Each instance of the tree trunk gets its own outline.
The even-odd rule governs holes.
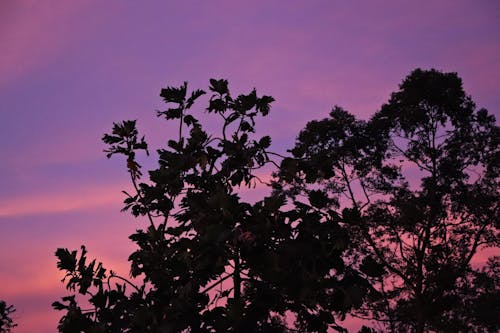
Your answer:
[[[235,300],[239,300],[241,296],[241,286],[240,267],[239,252],[237,249],[236,252],[234,260],[234,273],[233,277],[234,287],[234,298]]]
[[[424,332],[425,324],[424,314],[423,303],[420,297],[418,297],[417,302],[417,310],[416,308],[417,314],[416,312],[417,319],[415,332],[418,333],[422,333]]]

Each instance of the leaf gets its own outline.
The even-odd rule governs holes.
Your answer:
[[[265,197],[264,200],[264,204],[265,208],[271,211],[275,211],[279,210],[282,206],[286,204],[286,200],[285,196],[281,195],[272,195],[274,196]]]
[[[270,110],[270,104],[275,100],[273,97],[269,96],[264,96],[262,97],[256,101],[256,107],[257,111],[260,111],[263,116],[269,115],[268,114]]]
[[[58,259],[57,265],[57,269],[71,271],[69,272],[75,271],[77,263],[77,259],[76,258],[77,252],[75,251],[69,252],[68,249],[64,248],[58,248],[55,254]]]
[[[119,143],[123,142],[123,138],[122,137],[106,134],[102,137],[102,141],[107,144],[112,144]]]
[[[287,182],[292,180],[295,177],[298,170],[298,164],[296,159],[290,158],[287,157],[282,160],[280,167],[279,174],[283,181]]]
[[[380,264],[375,260],[371,257],[367,257],[363,258],[362,263],[360,266],[360,270],[368,276],[371,277],[379,277],[384,275],[385,273],[385,269],[384,271],[383,265]]]
[[[251,93],[247,95],[243,95],[243,94],[238,96],[235,102],[235,108],[241,112],[244,113],[247,111],[251,110],[256,104],[257,100],[256,91],[254,88]]]
[[[218,80],[212,79],[210,79],[210,85],[209,89],[212,91],[217,93],[221,95],[227,94],[229,93],[228,86],[228,81],[223,79]]]
[[[239,118],[239,114],[235,112],[233,113],[232,113],[226,118],[225,123],[229,125],[230,124]]]
[[[183,141],[169,140],[168,141],[168,146],[175,150],[175,151],[180,152],[183,150]]]
[[[60,311],[61,310],[68,309],[68,306],[65,305],[57,301],[56,301],[52,303],[52,307],[55,309]]]
[[[240,127],[240,129],[244,132],[254,132],[254,130],[252,126],[246,121],[242,121]]]
[[[221,99],[217,98],[213,99],[212,98],[209,102],[208,112],[222,112],[226,110],[227,106],[225,102]]]
[[[186,125],[191,126],[191,125],[198,124],[198,120],[191,115],[185,115],[183,120]]]
[[[167,120],[173,119],[177,119],[181,118],[183,110],[183,108],[171,108],[166,111],[160,114],[164,114],[165,115]]]
[[[342,211],[342,215],[343,221],[344,223],[353,224],[359,224],[361,221],[361,216],[359,210],[356,208],[344,208]]]
[[[270,147],[271,143],[271,137],[269,136],[264,136],[259,140],[259,144],[260,148],[265,149]]]
[[[325,207],[327,206],[329,202],[329,198],[328,197],[323,191],[319,190],[313,190],[309,192],[309,196],[308,197],[309,201],[312,206],[320,209]]]
[[[191,107],[195,101],[197,99],[201,96],[205,94],[206,94],[206,92],[198,89],[198,90],[193,91],[191,95],[188,99],[186,103],[186,107],[187,109],[191,108]]]
[[[187,83],[186,81],[182,86],[178,87],[169,87],[162,89],[161,90],[160,95],[164,100],[167,104],[171,102],[180,104],[184,103],[186,97]]]

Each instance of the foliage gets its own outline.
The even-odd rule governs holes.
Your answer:
[[[178,133],[168,141],[168,146],[158,150],[158,167],[148,172],[149,181],[143,181],[141,168],[136,157],[137,151],[143,150],[148,153],[147,143],[138,134],[135,120],[114,124],[112,133],[104,135],[103,140],[108,145],[107,156],[124,155],[135,192],[125,192],[124,209],[148,224],[129,237],[138,247],[130,256],[130,278],[125,278],[107,270],[95,260],[88,262],[85,246],[80,252],[57,249],[58,268],[65,272],[66,287],[74,293],[53,304],[54,308],[65,312],[58,326],[59,332],[292,332],[327,332],[330,328],[342,331],[333,314],[341,318],[353,308],[359,308],[372,293],[372,289],[359,271],[344,263],[342,255],[349,247],[350,239],[336,212],[324,208],[329,204],[321,192],[311,191],[307,201],[288,201],[283,194],[276,192],[255,203],[245,202],[238,192],[242,187],[269,186],[258,177],[260,169],[269,164],[279,166],[273,159],[280,156],[269,151],[271,140],[270,136],[257,137],[255,131],[256,121],[269,113],[273,97],[258,96],[255,90],[234,98],[229,90],[227,81],[211,79],[207,113],[220,122],[220,133],[208,133],[192,112],[192,105],[206,92],[199,90],[188,93],[187,85],[162,89],[160,95],[169,107],[157,116],[178,123]],[[371,270],[373,265],[367,262],[364,269]]]
[[[344,258],[350,265],[358,268],[377,290],[379,298],[363,305],[357,316],[378,321],[385,331],[401,332],[446,331],[488,332],[500,329],[499,257],[492,257],[482,269],[472,265],[471,261],[481,249],[499,246],[498,228],[499,214],[499,128],[495,123],[495,118],[484,109],[477,109],[471,98],[464,93],[461,80],[455,73],[444,73],[434,70],[425,71],[417,69],[406,78],[387,103],[368,121],[357,120],[353,115],[339,107],[333,108],[329,118],[310,122],[300,134],[291,152],[293,156],[282,161],[276,191],[295,199],[316,197],[322,204],[322,211],[334,211],[339,217],[339,224],[348,230],[352,243]]]
[[[13,322],[11,316],[12,313],[16,311],[13,305],[7,305],[5,301],[1,300],[0,301],[0,332],[3,333],[8,333],[12,331],[10,330],[18,325]]]

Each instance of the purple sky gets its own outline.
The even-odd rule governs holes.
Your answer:
[[[126,259],[132,247],[126,237],[139,223],[120,211],[122,198],[120,190],[129,187],[122,160],[105,160],[100,137],[111,128],[113,120],[137,119],[139,127],[155,148],[169,137],[169,128],[155,117],[155,109],[164,108],[158,95],[161,87],[189,82],[192,88],[207,88],[209,78],[227,78],[234,92],[247,92],[254,87],[262,94],[270,94],[276,98],[270,118],[259,126],[260,133],[273,136],[274,150],[283,151],[292,144],[297,133],[308,120],[325,117],[333,105],[339,105],[366,119],[385,101],[403,78],[416,67],[455,71],[463,78],[466,90],[479,105],[498,115],[500,104],[500,3],[496,1],[355,1],[131,1],[76,1],[0,0],[0,139],[2,143],[0,171],[0,298],[16,305],[17,332],[54,333],[59,314],[50,308],[50,303],[65,294],[53,253],[57,247],[77,248],[81,244],[87,244],[91,256],[96,256],[118,272],[127,273]]]

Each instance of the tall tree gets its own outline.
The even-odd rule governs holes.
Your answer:
[[[85,246],[80,253],[61,248],[57,250],[58,267],[66,273],[67,288],[75,293],[52,305],[65,313],[58,326],[60,332],[326,332],[330,329],[343,330],[334,317],[334,313],[342,317],[353,308],[360,306],[371,292],[370,286],[357,270],[344,264],[342,254],[348,248],[349,240],[335,213],[323,210],[327,203],[321,195],[312,192],[307,201],[286,203],[284,195],[275,193],[255,203],[246,202],[238,193],[239,188],[263,183],[256,172],[267,164],[279,164],[272,159],[280,157],[268,151],[272,141],[269,136],[257,137],[255,133],[256,119],[269,113],[272,96],[257,96],[256,91],[232,97],[226,80],[210,80],[210,95],[206,112],[220,121],[220,131],[209,134],[191,111],[192,104],[206,92],[197,89],[188,95],[187,86],[162,88],[161,96],[168,105],[168,110],[158,112],[158,116],[178,123],[178,130],[168,142],[168,147],[158,150],[158,167],[148,172],[149,180],[144,182],[136,154],[139,150],[149,151],[145,140],[139,136],[135,120],[114,124],[112,133],[104,136],[108,156],[125,155],[134,193],[125,192],[125,209],[149,225],[129,236],[138,248],[129,257],[131,279],[107,271],[96,259],[88,263]]]
[[[12,313],[16,311],[13,305],[7,305],[6,301],[0,300],[0,333],[8,333],[12,331],[10,330],[17,326],[11,317]]]
[[[361,121],[339,107],[334,108],[327,119],[310,122],[298,137],[291,158],[283,160],[278,191],[296,199],[319,193],[330,203],[325,209],[336,211],[342,226],[348,229],[354,246],[344,258],[362,271],[378,292],[378,299],[364,305],[357,315],[364,318],[377,320],[385,331],[410,331],[419,333],[430,330],[455,332],[460,331],[490,332],[500,329],[499,257],[493,257],[481,268],[471,262],[481,249],[499,246],[499,130],[494,117],[484,109],[477,109],[471,98],[463,91],[461,79],[454,73],[417,69],[406,78],[387,103],[368,121]]]

